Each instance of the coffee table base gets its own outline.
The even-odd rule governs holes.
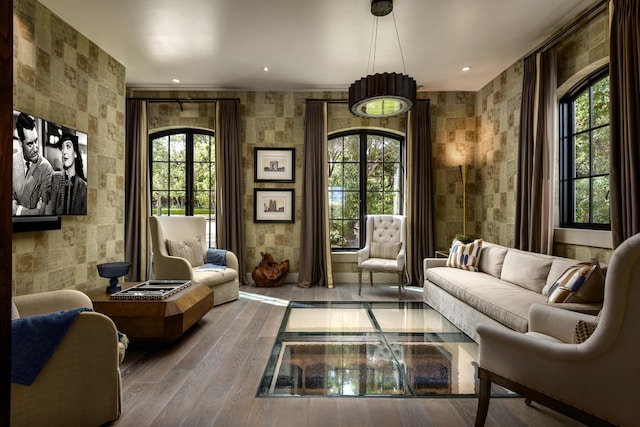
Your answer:
[[[113,320],[119,331],[124,332],[133,342],[150,342],[169,343],[174,341],[202,318],[213,306],[213,291],[207,286],[195,283],[182,291],[163,300],[115,300],[105,293],[103,288],[90,290],[86,292],[92,301],[95,311],[105,314]],[[137,284],[137,283],[125,283],[121,288],[126,289]]]

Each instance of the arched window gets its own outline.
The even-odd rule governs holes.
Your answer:
[[[329,169],[328,186],[331,249],[355,250],[364,246],[364,233],[367,214],[403,214],[404,206],[404,138],[395,134],[370,130],[358,130],[329,135],[328,145],[328,165]]]
[[[607,66],[600,69],[580,82],[560,100],[560,218],[562,227],[593,229],[610,229],[609,192],[610,98],[609,70]]]
[[[208,229],[208,247],[216,247],[216,241],[215,226],[216,212],[215,197],[216,193],[215,164],[215,140],[213,131],[199,129],[181,128],[152,133],[149,138],[150,155],[152,208],[153,215],[172,215],[203,216],[207,219]]]

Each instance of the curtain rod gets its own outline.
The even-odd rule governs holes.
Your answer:
[[[179,102],[177,103],[184,102],[211,102],[227,100],[240,101],[240,98],[157,98],[135,97],[127,97],[126,100],[138,100],[150,102]]]
[[[563,29],[539,47],[526,56],[533,54],[540,53],[558,45],[571,35],[576,31],[583,28],[580,24],[584,23],[585,25],[606,11],[609,7],[602,7],[608,5],[609,0],[602,0],[581,15],[568,26]]]

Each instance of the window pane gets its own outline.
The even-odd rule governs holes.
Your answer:
[[[152,194],[152,205],[153,215],[164,215],[168,213],[167,207],[168,199],[168,192],[153,191]]]
[[[193,185],[195,190],[208,190],[212,188],[211,183],[211,178],[210,163],[194,163]]]
[[[595,175],[600,174],[609,174],[609,150],[610,144],[609,125],[603,128],[597,129],[593,132],[593,172]]]
[[[152,160],[157,160],[166,161],[168,154],[168,147],[169,137],[162,137],[160,138],[153,139],[152,144]]]
[[[575,206],[575,212],[574,221],[577,223],[589,223],[589,212],[590,208],[589,199],[590,194],[589,187],[589,181],[588,177],[583,179],[579,179],[574,182]]]
[[[367,162],[380,162],[383,160],[383,156],[384,138],[379,135],[369,135],[367,138]]]
[[[184,190],[186,187],[186,167],[185,163],[171,162],[170,167],[170,190]]]
[[[384,155],[384,162],[399,162],[400,158],[400,141],[395,139],[385,138]]]
[[[384,193],[384,214],[397,214],[397,208],[399,205],[399,194],[394,192],[389,193]]]
[[[343,221],[333,220],[330,223],[330,241],[332,247],[344,247],[346,244],[346,239],[343,235]]]
[[[213,148],[213,138],[208,135],[196,134],[194,136],[194,162],[208,162],[212,157],[211,149]]]
[[[359,174],[359,165],[356,163],[345,163],[344,166],[344,182],[346,190],[359,190],[360,183]]]
[[[586,130],[590,127],[590,122],[589,118],[590,112],[590,105],[589,92],[590,91],[586,90],[575,100],[574,105],[575,124],[574,131],[579,132]]]
[[[171,135],[170,140],[170,160],[175,161],[186,161],[186,134],[178,134],[176,135]]]
[[[152,165],[152,169],[153,189],[158,190],[167,190],[168,186],[169,164],[165,162],[154,162]]]
[[[335,138],[328,141],[328,162],[343,162],[343,138]]]
[[[593,223],[602,224],[610,224],[609,195],[609,179],[607,175],[606,177],[597,177],[593,179]]]
[[[576,177],[585,177],[590,175],[590,150],[589,133],[584,133],[575,136],[575,163]]]
[[[367,192],[378,192],[382,191],[383,185],[383,181],[382,168],[380,164],[376,163],[367,163]]]
[[[360,162],[360,145],[359,141],[360,141],[359,135],[352,135],[344,138],[344,154],[343,161],[348,162]]]
[[[214,195],[215,193],[207,191],[194,191],[194,215],[208,215],[210,210],[212,213],[215,211],[214,206]]]
[[[340,163],[334,163],[330,165],[329,171],[328,184],[329,188],[333,188],[337,187],[344,188],[344,180],[343,165]]]
[[[359,207],[360,203],[360,192],[345,192],[344,195],[344,208],[343,217],[346,218],[356,219],[360,217],[360,211]]]
[[[380,214],[384,213],[383,209],[382,200],[382,193],[376,192],[367,192],[367,214],[371,215]]]
[[[343,218],[343,209],[344,193],[341,191],[329,191],[329,212],[330,218]]]
[[[609,99],[610,87],[609,78],[608,76],[595,84],[593,88],[593,126],[599,126],[607,124],[610,122],[609,109],[610,97]]]

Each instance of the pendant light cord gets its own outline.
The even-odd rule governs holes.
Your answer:
[[[377,46],[378,30],[378,17],[374,16],[371,33],[370,47],[366,72],[365,74],[369,74],[369,69],[371,69],[371,74],[375,74],[375,67]],[[400,42],[399,33],[394,12],[392,10],[391,14],[393,18],[394,25],[396,36],[401,58],[403,69],[403,73],[407,75],[405,61],[401,44]]]

